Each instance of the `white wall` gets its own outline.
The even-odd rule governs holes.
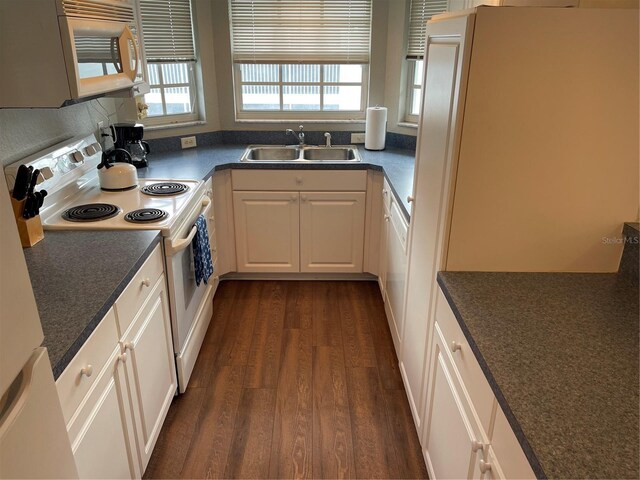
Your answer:
[[[102,99],[96,100],[58,109],[0,109],[0,163],[6,166],[47,147],[81,134],[97,133],[97,122],[102,121],[106,122],[105,115],[109,116],[110,121],[114,122],[116,118],[116,105],[112,99]],[[100,106],[104,107],[106,113]]]

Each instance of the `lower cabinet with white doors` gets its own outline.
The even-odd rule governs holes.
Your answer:
[[[536,478],[530,465],[502,411],[442,292],[438,290],[436,316],[428,364],[422,447],[430,478],[435,479],[443,478],[476,479]]]
[[[144,472],[177,386],[169,312],[161,250],[159,245],[135,275],[116,302],[66,368],[56,382],[66,424],[80,478],[140,478]]]
[[[234,218],[238,272],[257,272],[276,273],[280,272],[335,273],[362,273],[363,269],[367,171],[289,171],[235,170],[232,173]]]
[[[391,191],[386,179],[383,186],[383,216],[380,264],[380,272],[383,297],[385,301],[385,309],[396,352],[401,352],[404,312],[404,300],[406,284],[408,253],[407,247],[408,231],[408,224],[400,210],[399,202]]]

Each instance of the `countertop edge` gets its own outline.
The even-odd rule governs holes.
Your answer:
[[[537,478],[541,480],[548,478],[543,469],[533,449],[529,443],[517,419],[513,413],[505,397],[495,379],[489,367],[476,343],[467,327],[465,322],[446,286],[444,280],[438,271],[437,281],[466,339],[487,380],[515,435]]]
[[[87,324],[80,334],[56,364],[52,367],[54,379],[57,380],[82,347],[110,309],[114,306],[117,299],[124,290],[141,266],[149,257],[158,244],[161,242],[161,234],[159,231],[155,238],[151,241],[149,245],[132,266],[119,284],[105,301],[103,305],[94,316]]]

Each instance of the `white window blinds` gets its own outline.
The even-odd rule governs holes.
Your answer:
[[[145,52],[147,61],[151,62],[196,61],[193,35],[190,0],[140,0],[140,10]]]
[[[231,31],[233,60],[236,63],[297,63],[320,64],[362,64],[369,63],[371,19],[371,0],[230,0]]]
[[[447,0],[411,0],[410,11],[407,56],[408,59],[420,59],[424,57],[426,29],[426,23],[432,16],[443,12],[447,10]]]

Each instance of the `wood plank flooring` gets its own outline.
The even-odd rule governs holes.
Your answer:
[[[335,282],[229,281],[221,283],[215,297],[213,317],[186,392],[173,401],[144,477],[154,478],[428,478],[402,382],[378,287],[375,282]]]

